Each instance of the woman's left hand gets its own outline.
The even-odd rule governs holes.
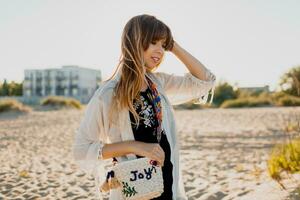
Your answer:
[[[171,50],[169,50],[173,53],[177,50],[178,46],[178,45],[174,39],[173,42],[173,46]]]

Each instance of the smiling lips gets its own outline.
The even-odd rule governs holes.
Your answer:
[[[158,57],[151,57],[154,62],[157,63],[159,62],[160,58]]]

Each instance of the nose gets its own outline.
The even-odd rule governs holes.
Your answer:
[[[156,50],[158,52],[161,54],[165,53],[164,52],[164,47],[163,49],[162,45],[158,44]]]

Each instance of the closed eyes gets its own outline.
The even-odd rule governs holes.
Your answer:
[[[166,51],[166,43],[163,43],[162,46]],[[156,45],[158,43],[156,41],[152,41],[151,44]]]

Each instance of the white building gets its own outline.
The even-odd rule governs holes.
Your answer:
[[[25,79],[23,85],[23,97],[42,97],[51,95],[66,96],[73,97],[79,100],[84,103],[88,102],[88,101],[98,87],[101,81],[101,71],[92,69],[84,68],[76,66],[64,66],[61,68],[54,69],[30,70],[25,70]]]

